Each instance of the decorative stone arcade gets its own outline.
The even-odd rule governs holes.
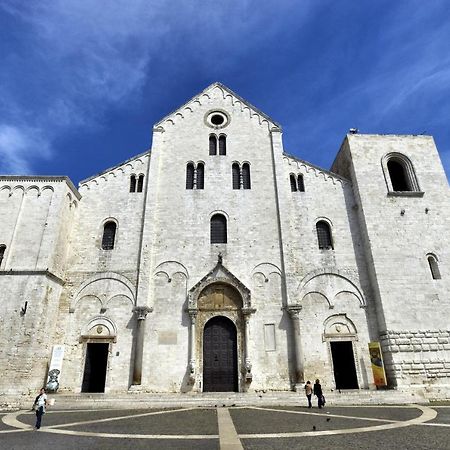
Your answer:
[[[214,268],[188,292],[188,311],[191,319],[190,332],[190,353],[189,364],[190,380],[196,391],[204,391],[204,371],[205,367],[204,352],[204,328],[211,319],[223,317],[232,322],[236,328],[237,376],[237,387],[229,390],[245,391],[252,380],[252,366],[249,348],[250,320],[251,314],[256,311],[251,305],[250,290],[223,266],[221,257],[219,254],[218,262]],[[214,386],[206,389],[215,391]],[[218,386],[216,390],[223,390]]]

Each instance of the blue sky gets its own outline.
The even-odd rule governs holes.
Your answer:
[[[3,0],[0,4],[0,174],[21,174],[68,175],[75,183],[148,149],[151,145],[152,125],[213,82],[219,80],[282,125],[285,151],[328,169],[348,129],[356,126],[362,133],[429,134],[434,136],[448,175],[450,168],[450,1],[304,0],[215,1],[111,0]]]

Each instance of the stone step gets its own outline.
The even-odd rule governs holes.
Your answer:
[[[56,400],[54,409],[116,408],[120,409],[180,407],[251,406],[278,406],[282,405],[295,406],[306,404],[306,398],[303,393],[283,392],[249,393],[204,393],[182,394],[157,394],[132,392],[125,394],[116,394],[112,393],[100,394],[85,393],[81,394],[62,394],[48,395]],[[326,396],[327,405],[399,404],[426,402],[425,398],[410,393],[392,390],[388,391],[371,391],[358,390],[354,391],[329,392]]]
[[[49,398],[55,399],[55,404],[51,409],[105,409],[110,408],[127,409],[190,407],[241,406],[297,406],[306,404],[306,398],[303,392],[278,391],[235,393],[150,393],[133,390],[125,393],[63,393],[49,394]],[[382,390],[378,391],[368,390],[325,391],[327,405],[362,405],[428,403],[428,399],[423,396],[420,391]],[[0,397],[0,408],[7,409],[21,408],[28,409],[36,396],[31,395],[18,398]]]

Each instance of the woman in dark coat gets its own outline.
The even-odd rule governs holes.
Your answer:
[[[321,385],[319,379],[316,379],[313,389],[313,392],[316,397],[317,397],[318,403],[318,408],[322,408],[323,405],[324,407],[323,394]]]

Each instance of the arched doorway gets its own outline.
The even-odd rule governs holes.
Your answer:
[[[209,320],[204,327],[203,340],[203,392],[238,392],[238,387],[237,331],[234,323],[228,318],[221,316],[216,316]]]

